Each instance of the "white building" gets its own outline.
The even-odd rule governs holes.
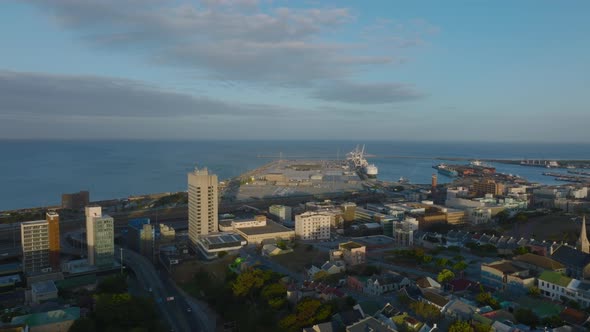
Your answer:
[[[86,220],[86,235],[88,260],[89,264],[99,267],[108,267],[113,265],[114,259],[114,221],[112,217],[102,214],[102,210],[100,206],[88,206],[85,208]]]
[[[50,265],[49,240],[49,228],[47,220],[40,220],[36,221],[21,222],[21,240],[23,263],[23,271],[26,273],[47,272],[51,271]]]
[[[269,213],[274,216],[278,218],[280,222],[289,224],[292,223],[292,211],[291,207],[283,205],[273,205],[269,207]]]
[[[473,225],[485,224],[486,223],[490,222],[492,218],[492,210],[489,208],[481,207],[477,207],[479,208],[472,208],[467,210],[468,218],[469,223]]]
[[[211,233],[218,232],[218,180],[217,176],[209,173],[206,168],[201,170],[198,169],[188,174],[188,199],[189,221],[188,230],[190,242],[194,245],[197,243],[199,237]]]
[[[295,217],[295,235],[304,240],[315,240],[330,239],[330,230],[331,220],[335,217],[330,213],[308,211]]]

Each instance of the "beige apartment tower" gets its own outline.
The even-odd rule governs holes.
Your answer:
[[[23,270],[26,274],[46,272],[51,272],[49,237],[49,226],[47,220],[39,220],[37,221],[21,222],[21,238],[22,252]]]
[[[188,174],[188,193],[189,223],[188,228],[189,234],[189,238],[194,245],[199,236],[208,234],[218,232],[218,180],[217,176],[213,174],[209,174],[208,170],[205,168],[200,170],[196,169],[192,172]]]
[[[50,255],[50,264],[53,270],[55,271],[59,270],[60,266],[60,238],[59,215],[54,211],[48,211],[46,214],[46,220],[48,224],[49,247]]]
[[[86,234],[87,244],[88,264],[100,267],[109,267],[113,266],[114,260],[114,221],[112,217],[102,214],[102,210],[100,206],[88,206],[85,208],[86,220]]]

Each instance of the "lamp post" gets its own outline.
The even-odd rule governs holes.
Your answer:
[[[123,249],[121,246],[120,251],[120,258],[121,270],[121,274],[123,274]]]

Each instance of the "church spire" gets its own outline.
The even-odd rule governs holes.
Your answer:
[[[577,242],[577,246],[578,250],[579,250],[586,253],[590,253],[590,242],[588,241],[586,229],[586,219],[585,214],[583,217],[581,230],[580,235],[580,236]]]

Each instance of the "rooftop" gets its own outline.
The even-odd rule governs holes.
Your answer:
[[[271,233],[289,232],[293,232],[293,230],[288,228],[273,221],[267,220],[266,226],[243,228],[237,229],[236,231],[240,232],[248,236],[253,235],[257,235]]]
[[[80,307],[70,307],[63,309],[57,310],[14,317],[11,322],[13,324],[18,324],[25,323],[31,327],[40,326],[62,322],[71,320],[75,320],[80,318]]]
[[[34,292],[37,293],[45,293],[56,292],[58,291],[54,282],[50,280],[48,281],[43,281],[35,283],[33,283],[31,287]]]
[[[514,261],[519,261],[537,266],[542,268],[546,270],[553,270],[563,269],[564,265],[551,258],[530,253],[525,253],[527,254],[520,255],[513,258]]]
[[[346,332],[364,332],[368,331],[379,332],[391,332],[395,331],[395,330],[376,319],[372,317],[368,317],[346,328]]]
[[[559,285],[563,287],[567,287],[571,281],[573,279],[559,273],[551,271],[545,271],[537,278],[540,280],[546,281],[553,284]]]
[[[339,247],[345,249],[349,250],[363,247],[364,246],[356,242],[350,241],[348,242],[347,242],[339,244]]]
[[[495,269],[502,272],[504,274],[509,274],[526,270],[526,269],[517,266],[508,261],[498,261],[500,262],[495,262],[488,264],[482,264],[482,266],[487,266]]]

